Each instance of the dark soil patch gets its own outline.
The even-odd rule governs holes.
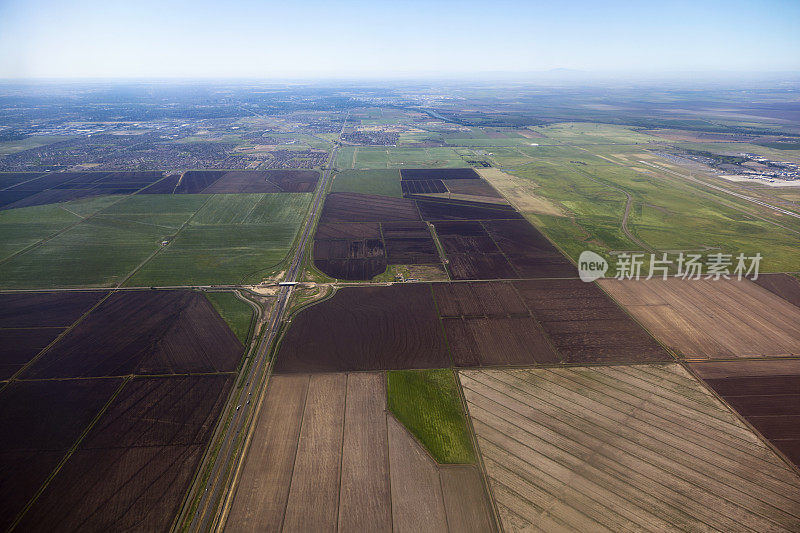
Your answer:
[[[99,306],[84,320],[32,365],[23,375],[28,378],[44,378],[141,374],[161,374],[195,372],[235,371],[244,347],[206,298],[194,291],[125,291],[113,294]]]
[[[421,220],[415,204],[412,200],[356,193],[330,193],[326,198],[323,208],[320,223],[373,222],[396,221],[406,221]]]
[[[800,308],[800,280],[793,276],[782,273],[775,273],[773,274],[759,274],[758,278],[752,281],[762,287],[779,296]]]
[[[442,181],[443,180],[405,180],[400,183],[404,197],[405,196],[417,194],[423,194],[444,193],[448,191]]]
[[[436,179],[440,180],[469,179],[479,179],[480,177],[474,169],[470,168],[446,168],[442,169],[401,169],[400,171],[402,180],[431,180]]]
[[[418,198],[417,203],[422,218],[429,221],[448,220],[480,220],[503,219],[522,219],[522,217],[513,207],[504,205],[485,203],[450,200],[429,199],[423,200]]]
[[[70,325],[100,300],[107,293],[98,291],[66,291],[49,293],[45,292],[29,293],[0,294],[0,328],[60,327],[65,327]]]
[[[454,194],[458,194],[498,198],[502,198],[502,196],[488,183],[482,179],[459,179],[455,180],[447,180],[442,182],[448,191]]]
[[[23,329],[0,329],[0,368],[0,380],[9,378],[27,363],[49,344],[62,332],[64,328],[25,328]]]
[[[449,367],[450,363],[435,310],[430,286],[425,283],[382,287],[348,288],[339,290],[333,297],[303,311],[295,318],[281,344],[275,368],[277,372],[309,372]]]

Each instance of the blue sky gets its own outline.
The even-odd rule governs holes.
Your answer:
[[[372,1],[278,2],[243,0],[125,0],[0,0],[0,78],[39,77],[368,77],[465,74],[494,71],[525,72],[560,68],[593,71],[659,72],[670,71],[800,71],[800,0],[722,1],[575,1]]]

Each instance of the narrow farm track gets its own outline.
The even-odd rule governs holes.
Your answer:
[[[217,451],[206,457],[193,487],[189,494],[175,527],[180,530],[199,531],[208,531],[216,527],[226,500],[239,466],[246,453],[246,442],[249,438],[268,375],[272,366],[268,356],[285,316],[288,302],[292,293],[292,286],[283,286],[277,295],[270,321],[261,337],[260,343],[245,363],[245,373],[239,380],[245,384],[235,402],[229,404],[226,414],[220,419],[218,432],[209,448]],[[294,255],[285,276],[285,281],[290,282],[296,281],[301,273],[307,244],[311,238],[317,217],[321,209],[338,149],[338,144],[331,152],[325,170],[315,193],[313,203]],[[207,477],[203,475],[209,468],[211,472]]]

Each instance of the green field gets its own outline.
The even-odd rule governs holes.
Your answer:
[[[474,463],[475,456],[455,377],[450,369],[388,371],[388,404],[391,411],[423,444],[439,463]]]
[[[205,297],[210,301],[216,310],[243,344],[246,345],[251,331],[252,324],[253,310],[251,306],[237,297],[233,292],[204,292]]]
[[[402,192],[400,182],[400,175],[398,170],[348,170],[336,174],[333,181],[331,192],[352,192],[368,194],[381,195],[402,198]]]
[[[44,135],[40,136],[31,136],[21,140],[7,141],[0,142],[0,156],[11,154],[22,151],[41,147],[50,144],[71,139],[73,137],[65,136],[49,136]]]
[[[237,284],[244,282],[257,282],[284,260],[292,245],[310,204],[311,194],[282,193],[243,195],[142,195],[105,197],[0,212],[0,229],[4,237],[0,249],[0,288],[105,287],[118,285],[134,274],[125,285]]]

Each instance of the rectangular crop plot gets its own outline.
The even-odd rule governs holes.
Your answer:
[[[480,177],[474,169],[470,168],[442,168],[432,169],[429,168],[425,169],[401,169],[400,171],[402,180],[437,180],[474,179],[479,179]]]
[[[273,170],[269,171],[232,171],[223,173],[219,178],[201,192],[205,194],[216,193],[263,193],[286,192],[313,192],[319,178],[319,173],[315,171],[295,170]]]
[[[381,234],[380,225],[376,222],[367,222],[365,223],[354,223],[340,224],[320,223],[317,227],[314,239],[381,239]]]
[[[501,521],[505,530],[580,531],[643,531],[701,530],[740,531],[795,530],[799,529],[800,477],[729,410],[678,364],[509,370],[472,370],[459,372],[468,407]]]
[[[299,313],[284,337],[277,356],[276,372],[297,372],[448,367],[450,363],[435,310],[430,287],[424,283],[383,287],[353,288],[340,289],[334,296]]]
[[[512,279],[518,277],[516,272],[497,247],[481,223],[477,221],[438,221],[434,225],[440,241],[447,257],[447,268],[451,278],[456,280],[477,279]]]
[[[741,361],[692,363],[689,367],[756,428],[767,439],[796,465],[800,467],[800,361],[794,360],[745,360]]]
[[[445,193],[447,190],[442,181],[443,180],[407,180],[401,181],[401,186],[404,197],[405,196],[417,194],[428,194]]]
[[[0,432],[0,528],[5,530],[27,503],[92,420],[121,384],[122,379],[104,379],[100,380],[69,380],[57,381],[13,382],[0,393],[0,424],[4,430]]]
[[[654,279],[645,281],[627,280],[601,280],[601,285],[662,342],[684,357],[692,359],[706,359],[740,357],[787,356],[800,354],[800,309],[786,300],[748,280],[686,280],[671,278],[666,280]]]
[[[370,279],[386,270],[387,264],[383,241],[379,238],[375,239],[346,240],[338,239],[314,240],[314,263],[317,268],[329,276],[339,279]]]
[[[387,262],[390,264],[431,264],[439,262],[439,258],[434,241],[429,233],[426,238],[398,238],[386,239],[386,244]]]
[[[177,512],[233,382],[233,376],[183,376],[134,379],[125,386],[65,465],[22,519],[20,526],[25,530],[119,530],[132,529],[161,530],[168,529]]]
[[[462,201],[458,200],[430,199],[418,199],[417,203],[422,218],[429,221],[446,220],[481,220],[504,219],[522,219],[522,217],[512,206],[499,204]]]
[[[319,223],[373,222],[392,221],[409,221],[420,220],[419,213],[413,200],[355,193],[330,193],[326,198]]]
[[[64,327],[68,327],[100,300],[106,293],[102,291],[66,291],[60,292],[11,293],[0,294],[0,328]]]
[[[61,328],[18,328],[8,329],[2,328],[0,332],[0,366],[0,380],[8,379],[18,371],[65,330]]]
[[[560,362],[560,358],[548,341],[547,337],[536,322],[528,316],[516,317],[472,318],[447,318],[442,321],[455,366],[462,367],[548,364]]]
[[[480,197],[493,198],[503,198],[489,183],[482,179],[446,179],[443,183],[448,192],[455,194]]]
[[[578,279],[559,280],[535,280],[513,282],[535,318],[541,325],[558,351],[566,361],[579,363],[600,362],[642,362],[671,360],[670,355],[640,326],[626,314],[594,283],[585,283]]]
[[[236,369],[244,347],[203,295],[192,291],[125,291],[113,294],[23,373],[25,377],[49,378],[126,375],[131,374],[159,374],[232,371]]]
[[[542,234],[528,220],[490,220],[483,223],[488,233],[517,272],[520,278],[577,277],[577,271],[574,265]]]
[[[174,190],[173,194],[198,194],[214,183],[224,175],[226,171],[204,171],[196,170],[185,172],[181,177]]]
[[[434,295],[440,316],[445,317],[486,317],[529,316],[528,310],[517,292],[511,284],[504,282],[468,282],[464,283],[438,283],[432,284]]]

